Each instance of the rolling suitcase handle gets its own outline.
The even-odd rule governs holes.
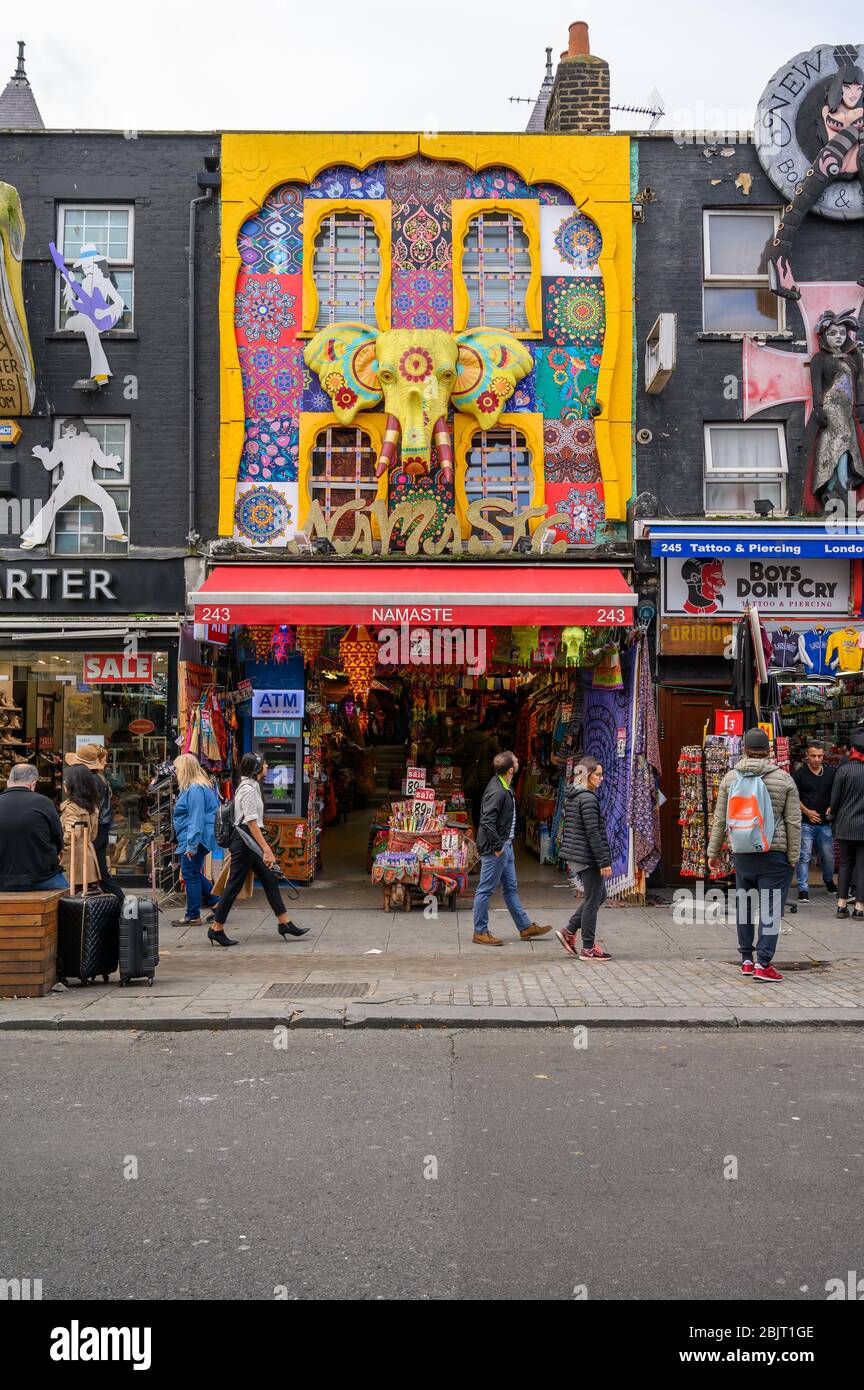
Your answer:
[[[83,827],[81,839],[82,843],[82,875],[81,896],[86,897],[89,890],[89,878],[88,874],[89,856],[89,822],[83,819],[72,823],[72,833],[70,837],[70,895],[75,897],[76,889],[76,837],[74,831],[79,826]]]

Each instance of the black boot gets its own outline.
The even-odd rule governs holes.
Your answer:
[[[310,929],[296,926],[292,921],[285,923],[277,923],[277,928],[280,935],[283,938],[288,935],[295,937],[301,937],[307,934]]]

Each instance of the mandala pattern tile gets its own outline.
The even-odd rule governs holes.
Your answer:
[[[247,417],[270,418],[280,415],[296,415],[301,408],[304,380],[304,369],[301,346],[296,344],[286,347],[237,347],[242,376],[245,412]]]
[[[557,513],[566,514],[569,521],[554,528],[554,539],[564,539],[571,545],[591,545],[595,543],[598,531],[605,523],[605,509],[603,487],[602,483],[546,483],[545,496],[548,514]]]
[[[321,413],[330,413],[332,409],[332,403],[330,398],[321,386],[319,376],[309,368],[304,366],[303,371],[303,388],[300,408],[302,412]]]
[[[388,506],[392,511],[402,502],[415,503],[431,499],[436,503],[435,520],[425,529],[423,539],[436,540],[440,538],[448,516],[455,510],[454,486],[445,486],[433,477],[413,478],[397,469],[391,476],[388,489]],[[400,530],[396,530],[391,541],[391,547],[395,550],[404,550],[405,542]]]
[[[298,327],[301,290],[301,277],[284,275],[254,275],[241,272],[238,276],[234,302],[236,331],[238,346],[255,345],[287,345],[295,340]]]
[[[574,207],[541,206],[540,217],[541,273],[545,277],[600,276],[598,258],[602,249],[602,241],[599,230],[593,221]]]
[[[544,337],[546,341],[561,346],[575,346],[590,356],[601,351],[605,329],[605,299],[602,281],[588,277],[560,277],[543,278]]]
[[[298,487],[296,483],[251,484],[243,482],[238,484],[234,508],[235,538],[256,546],[270,546],[283,545],[294,535],[298,506]]]
[[[594,421],[557,418],[544,420],[544,468],[547,483],[598,482],[601,476],[596,448]]]
[[[386,164],[378,162],[361,171],[351,166],[332,166],[318,174],[308,186],[306,196],[312,198],[334,199],[338,198],[369,199],[382,199],[386,197]]]
[[[302,265],[302,234],[300,224],[302,218],[303,192],[299,185],[284,185],[269,194],[259,213],[242,225],[238,240],[240,257],[245,269],[252,273],[300,274]]]
[[[393,271],[391,291],[391,315],[393,328],[407,328],[452,330],[453,324],[452,305],[452,278],[448,272],[434,271],[420,273],[410,268],[400,268]]]
[[[247,419],[245,427],[245,439],[238,475],[239,480],[255,480],[269,482],[297,482],[299,452],[298,427],[294,418],[282,418],[269,419]]]

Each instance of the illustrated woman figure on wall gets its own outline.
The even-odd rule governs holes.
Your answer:
[[[791,254],[795,236],[802,221],[828,184],[837,179],[859,178],[864,184],[864,74],[857,64],[846,63],[838,69],[828,88],[821,114],[826,142],[795,191],[793,199],[784,209],[783,218],[766,248],[770,288],[780,297],[799,300],[800,294],[791,265]]]
[[[78,420],[66,419],[60,427],[60,436],[51,447],[37,446],[31,450],[49,472],[62,465],[62,478],[44,506],[21,536],[20,548],[30,549],[47,541],[57,513],[72,500],[83,497],[101,509],[105,540],[124,542],[128,540],[114,498],[93,476],[94,466],[117,472],[121,471],[122,461],[118,456],[105,454],[98,442]]]
[[[813,411],[805,440],[810,447],[811,466],[805,503],[807,511],[815,511],[834,498],[847,505],[848,494],[864,484],[864,436],[860,427],[864,422],[864,362],[858,340],[859,322],[853,309],[838,313],[824,312],[817,325],[819,351],[813,354],[810,365],[813,402]]]

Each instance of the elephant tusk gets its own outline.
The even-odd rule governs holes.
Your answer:
[[[398,445],[400,440],[401,430],[398,419],[392,415],[388,415],[385,427],[384,439],[376,470],[376,477],[380,477],[393,466]]]
[[[454,465],[454,457],[452,440],[446,419],[442,416],[438,420],[433,429],[433,441],[438,453],[439,466],[443,479],[447,482],[452,481]]]

